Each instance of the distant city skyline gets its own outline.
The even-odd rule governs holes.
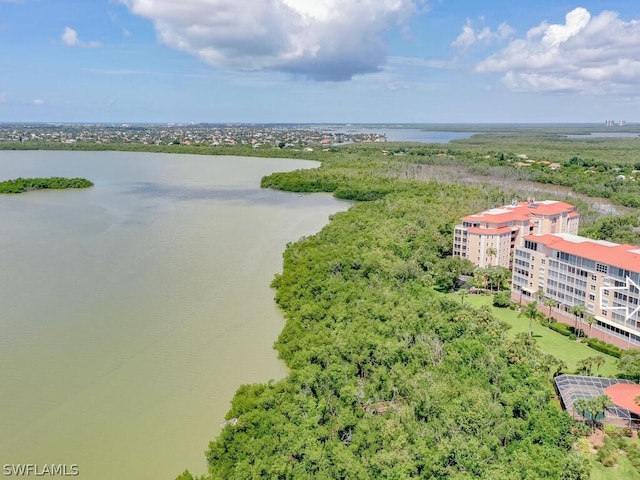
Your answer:
[[[585,1],[578,3],[543,0],[527,6],[501,0],[466,2],[455,0],[245,0],[94,0],[85,3],[74,0],[0,0],[0,122],[209,123],[570,123],[640,122],[640,12],[636,0],[614,0],[609,2]]]

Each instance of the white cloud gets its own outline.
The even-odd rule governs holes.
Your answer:
[[[543,29],[539,33],[542,33],[541,43],[549,47],[555,47],[577,35],[586,27],[591,19],[591,15],[585,8],[579,7],[565,15],[566,25],[544,25]],[[538,31],[535,31],[537,36]]]
[[[429,58],[405,57],[393,56],[388,59],[388,64],[395,65],[413,67],[422,67],[443,70],[452,69],[456,68],[456,60],[445,60]]]
[[[42,99],[41,99],[37,98],[39,99],[35,99],[31,102],[35,105],[42,105],[46,102]]]
[[[472,20],[468,19],[461,33],[451,45],[462,50],[465,50],[477,44],[482,44],[486,45],[509,38],[515,33],[515,30],[505,22],[501,23],[495,31],[493,31],[488,27],[474,29]]]
[[[7,93],[4,91],[0,91],[0,104],[6,102],[7,98]]]
[[[609,94],[613,93],[626,94],[636,90],[640,79],[640,19],[622,20],[616,12],[605,11],[594,17],[587,9],[579,7],[566,14],[565,24],[551,24],[544,22],[528,31],[526,37],[513,40],[507,47],[486,59],[475,67],[478,72],[504,72],[503,83],[515,91],[571,91]]]
[[[237,70],[271,70],[297,74],[320,80],[347,80],[355,75],[379,71],[386,60],[386,51],[382,36],[389,29],[406,27],[408,20],[426,6],[426,0],[270,0],[181,0],[120,0],[133,13],[153,21],[159,41],[172,48],[190,53],[210,65]]]
[[[72,47],[84,47],[91,48],[100,46],[100,43],[95,41],[86,42],[79,39],[78,34],[75,30],[67,26],[66,26],[61,36],[61,40],[64,45]]]

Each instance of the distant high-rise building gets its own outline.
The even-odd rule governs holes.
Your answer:
[[[619,122],[619,126],[626,126],[626,120],[620,120]]]

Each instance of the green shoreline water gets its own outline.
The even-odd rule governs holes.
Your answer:
[[[171,478],[187,467],[198,474],[207,471],[203,452],[209,440],[217,435],[235,389],[242,383],[267,381],[287,373],[272,346],[284,323],[274,301],[269,282],[281,268],[281,254],[287,243],[321,229],[330,214],[349,206],[326,195],[303,196],[259,189],[260,176],[277,170],[316,166],[305,161],[118,153],[40,152],[0,152],[1,176],[65,175],[92,178],[96,185],[90,190],[37,192],[0,198],[0,219],[5,227],[0,234],[1,285],[0,342],[0,397],[4,400],[0,416],[0,463],[62,463],[79,465],[80,478],[92,480],[120,478]]]

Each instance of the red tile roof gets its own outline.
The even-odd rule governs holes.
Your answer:
[[[467,232],[475,234],[486,235],[510,235],[512,231],[511,227],[492,228],[488,228],[468,227]]]
[[[604,393],[610,397],[613,402],[618,406],[640,415],[640,406],[635,402],[635,398],[640,395],[640,385],[636,384],[618,383],[604,389]]]
[[[500,223],[505,223],[511,221],[525,221],[530,220],[530,216],[521,213],[517,211],[507,211],[499,213],[493,213],[483,212],[463,217],[462,221],[475,222]]]
[[[559,201],[543,201],[534,203],[520,202],[516,205],[509,205],[492,209],[475,214],[463,217],[462,221],[475,222],[487,222],[491,223],[527,220],[534,217],[558,215],[564,213],[569,213],[572,217],[580,215],[574,211],[575,206]]]
[[[530,214],[537,215],[542,215],[546,216],[557,215],[566,212],[570,212],[574,211],[575,206],[559,201],[543,201],[534,203],[535,207],[531,207],[525,202],[520,202],[519,205],[525,206]]]
[[[640,247],[626,244],[616,244],[608,242],[593,240],[575,235],[565,234],[545,234],[543,235],[531,235],[524,237],[527,240],[543,244],[552,249],[571,254],[596,261],[600,263],[625,269],[636,272],[640,272]]]

